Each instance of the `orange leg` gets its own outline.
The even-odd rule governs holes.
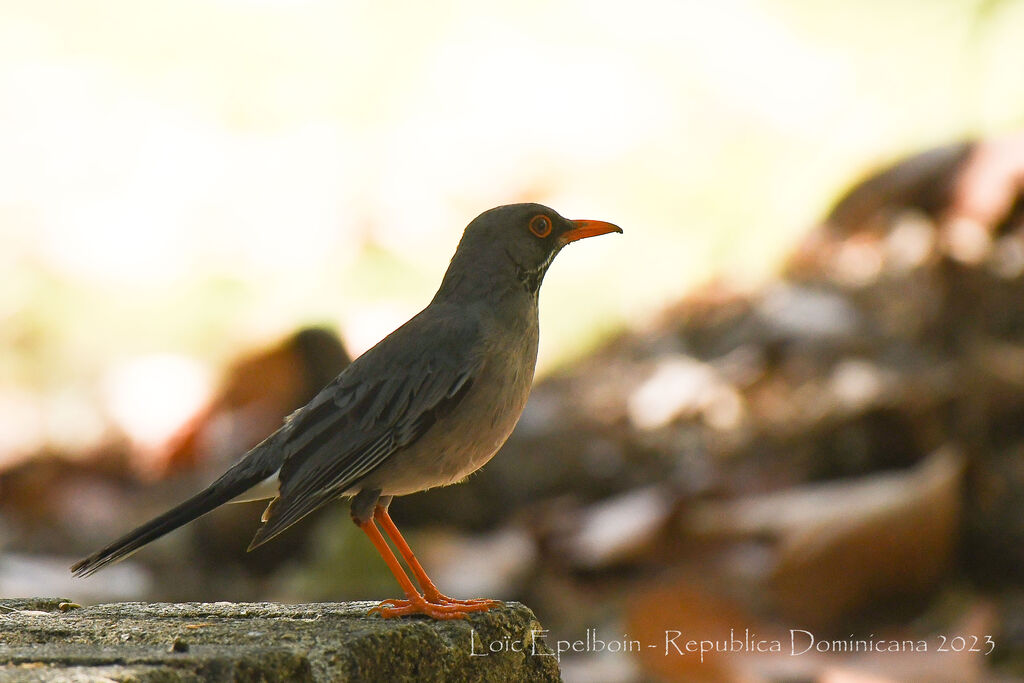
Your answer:
[[[373,543],[407,596],[406,600],[385,600],[370,611],[376,612],[385,618],[414,614],[424,614],[435,619],[455,619],[464,618],[467,610],[456,605],[439,604],[429,601],[417,591],[371,518],[359,526]]]
[[[423,595],[429,602],[444,605],[457,605],[465,611],[483,611],[499,605],[500,601],[488,599],[481,599],[461,600],[449,597],[440,592],[427,574],[384,507],[379,506],[374,509],[374,519],[380,524],[387,536],[391,539],[414,574],[423,591]]]

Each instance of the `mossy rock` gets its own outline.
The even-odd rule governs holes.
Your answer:
[[[78,607],[62,599],[0,600],[0,681],[136,681],[142,683],[230,681],[560,681],[558,665],[553,652],[540,636],[541,626],[528,608],[515,602],[462,620],[438,621],[419,617],[388,619],[367,615],[374,603],[320,603],[289,605],[270,603],[120,603]]]

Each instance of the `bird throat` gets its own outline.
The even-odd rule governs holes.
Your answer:
[[[553,251],[545,261],[535,268],[527,268],[518,263],[512,256],[512,254],[507,252],[509,258],[512,262],[515,268],[517,282],[530,294],[536,297],[543,280],[545,274],[555,255]]]

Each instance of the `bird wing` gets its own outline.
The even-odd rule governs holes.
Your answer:
[[[424,310],[356,360],[306,406],[291,416],[282,430],[281,446],[288,453],[280,470],[278,495],[264,513],[264,524],[257,533],[250,547],[262,544],[326,502],[342,496],[394,453],[418,440],[440,417],[460,403],[482,366],[480,325],[475,318],[436,304]]]

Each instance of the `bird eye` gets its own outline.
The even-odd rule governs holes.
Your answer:
[[[545,238],[551,233],[552,227],[552,222],[546,215],[537,215],[530,220],[529,227],[530,231],[538,238]]]

